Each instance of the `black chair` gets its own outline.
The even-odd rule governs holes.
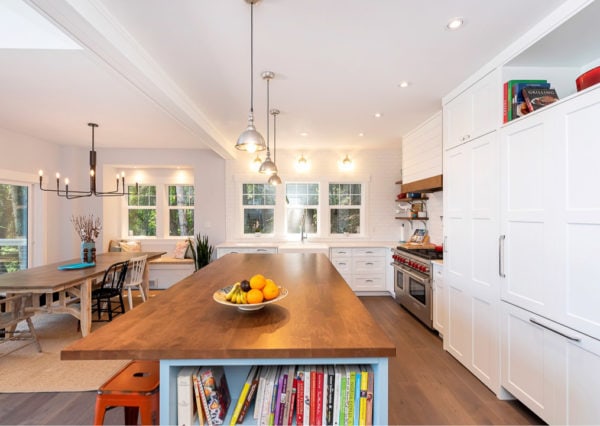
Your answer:
[[[108,321],[112,321],[113,314],[121,314],[125,312],[125,308],[122,294],[123,286],[127,272],[128,264],[127,260],[122,262],[118,262],[110,266],[104,275],[100,288],[94,289],[91,295],[93,303],[92,310],[98,312],[98,321],[102,321],[102,312],[107,312],[108,316]],[[119,306],[113,309],[113,299],[118,297]]]

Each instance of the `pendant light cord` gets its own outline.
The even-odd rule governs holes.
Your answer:
[[[273,133],[274,139],[274,149],[273,160],[276,164],[276,116],[278,115],[274,114],[273,113],[274,121],[274,129]]]
[[[269,90],[270,86],[270,78],[267,78],[267,126],[267,133],[266,131],[267,137],[267,152],[269,152],[269,126],[270,128],[269,122],[270,124],[269,117],[270,109],[269,104],[270,94]]]
[[[251,6],[251,36],[250,40],[251,44],[250,49],[251,54],[250,69],[250,73],[251,93],[251,102],[250,111],[252,115],[253,113],[253,7],[254,3],[252,1]]]

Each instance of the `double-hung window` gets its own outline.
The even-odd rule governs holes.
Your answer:
[[[243,223],[243,232],[245,235],[252,234],[274,234],[275,200],[275,186],[266,184],[244,183],[242,187]]]
[[[29,212],[29,192],[30,186],[4,183],[0,183],[0,274],[28,268],[28,234]]]
[[[182,237],[189,236],[193,236],[194,230],[194,185],[167,185],[169,216],[169,237],[178,236]]]
[[[312,234],[317,234],[319,229],[318,213],[319,205],[319,183],[286,183],[286,218],[287,234],[299,234],[303,231]]]
[[[330,228],[330,234],[360,234],[362,211],[363,207],[362,200],[362,185],[354,183],[329,183],[329,190]]]
[[[153,185],[139,185],[137,193],[135,193],[135,186],[129,186],[129,193],[134,195],[128,195],[128,235],[136,237],[157,237],[157,232],[156,228],[157,224],[157,187]]]

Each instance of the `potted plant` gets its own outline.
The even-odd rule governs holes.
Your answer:
[[[194,259],[195,271],[196,271],[207,265],[211,262],[214,249],[214,247],[208,243],[208,235],[203,235],[199,233],[195,238],[196,239],[188,238],[188,242],[191,249],[192,255],[193,261]]]

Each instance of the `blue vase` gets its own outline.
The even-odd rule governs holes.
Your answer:
[[[81,261],[84,263],[94,263],[96,259],[96,251],[95,242],[82,242],[81,245]]]

